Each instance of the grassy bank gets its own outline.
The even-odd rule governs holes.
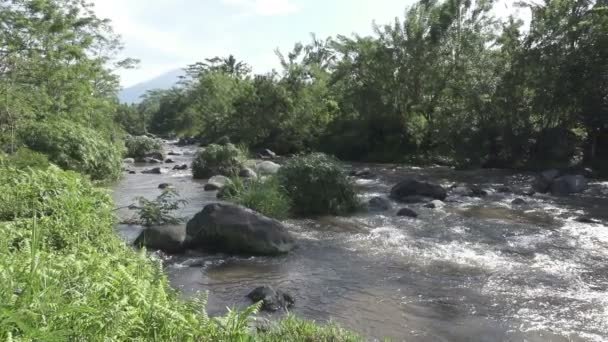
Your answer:
[[[90,182],[74,172],[64,171],[52,166],[47,169],[31,170],[19,170],[7,165],[0,167],[0,252],[3,256],[0,260],[0,339],[10,341],[64,341],[69,340],[92,341],[269,341],[299,340],[314,341],[346,341],[357,340],[354,336],[334,326],[319,326],[290,317],[278,323],[268,332],[257,334],[247,327],[247,317],[255,311],[235,312],[222,319],[209,318],[205,313],[205,299],[187,301],[180,299],[175,291],[171,289],[159,263],[148,258],[145,252],[136,252],[119,240],[114,233],[113,203],[105,190],[93,186]]]

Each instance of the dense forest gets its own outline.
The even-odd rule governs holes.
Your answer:
[[[162,135],[196,136],[206,143],[226,135],[236,142],[286,153],[308,150],[322,150],[350,160],[383,161],[442,161],[465,166],[536,168],[551,166],[564,167],[581,162],[598,167],[608,156],[608,12],[606,1],[568,0],[525,1],[519,5],[532,13],[530,25],[515,17],[503,19],[494,16],[501,8],[493,1],[442,1],[424,0],[406,10],[405,16],[385,25],[374,24],[374,36],[340,36],[321,39],[313,35],[308,44],[298,43],[287,53],[276,50],[282,69],[253,76],[248,65],[232,56],[211,58],[186,67],[187,75],[176,88],[149,92],[138,106],[122,107],[118,118],[128,132],[135,134],[149,132]]]
[[[537,168],[583,166],[608,170],[608,0],[549,0],[520,3],[532,13],[529,25],[515,17],[497,18],[493,0],[420,0],[392,23],[374,25],[374,36],[339,36],[322,39],[312,35],[310,43],[297,43],[289,53],[276,50],[282,69],[254,76],[249,65],[233,56],[209,58],[186,67],[186,76],[173,89],[152,91],[137,105],[120,104],[117,97],[120,81],[115,71],[137,65],[136,59],[116,59],[122,46],[109,21],[99,18],[87,0],[0,0],[0,254],[0,339],[10,341],[117,340],[252,340],[245,322],[255,307],[243,313],[232,311],[224,318],[213,320],[204,313],[204,298],[185,302],[171,289],[159,263],[125,245],[115,234],[114,204],[103,186],[122,177],[126,136],[151,134],[166,137],[195,137],[201,145],[228,139],[249,149],[268,148],[281,154],[320,151],[348,160],[391,162],[442,163],[467,167]],[[357,339],[335,326],[321,327],[289,317],[274,330],[256,338],[272,341],[295,340],[344,341]],[[338,177],[344,177],[343,170],[322,156],[309,159],[304,166],[319,165]],[[285,169],[301,170],[296,162]]]

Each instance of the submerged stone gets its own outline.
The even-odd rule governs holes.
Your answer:
[[[295,301],[294,297],[287,293],[283,292],[279,290],[276,290],[269,286],[263,286],[255,289],[246,296],[256,303],[261,301],[262,305],[261,309],[264,311],[275,312],[281,310],[287,310],[295,305]]]

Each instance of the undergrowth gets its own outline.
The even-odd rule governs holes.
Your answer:
[[[114,233],[113,204],[106,191],[95,187],[87,180],[75,173],[52,166],[45,170],[27,169],[23,171],[3,164],[0,168],[0,296],[0,340],[11,341],[356,341],[356,337],[334,326],[319,326],[290,317],[277,323],[269,332],[257,333],[246,324],[259,309],[257,305],[242,311],[233,311],[223,318],[209,318],[205,312],[206,297],[201,296],[191,300],[182,300],[170,286],[160,263],[149,258],[144,250],[137,252],[123,243]]]

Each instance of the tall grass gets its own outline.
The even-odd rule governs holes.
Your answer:
[[[144,250],[137,252],[125,245],[114,233],[113,204],[108,194],[77,174],[52,167],[46,170],[22,170],[0,165],[0,288],[0,340],[11,341],[294,341],[355,341],[355,337],[333,326],[324,327],[291,318],[280,322],[268,333],[258,334],[250,330],[246,323],[258,311],[258,305],[243,311],[235,311],[220,319],[210,319],[205,312],[206,299],[202,296],[188,301],[181,299],[170,286],[160,263],[149,258]]]
[[[246,207],[256,211],[266,216],[280,220],[288,218],[291,210],[291,201],[275,177],[269,177],[265,179],[258,178],[245,180],[238,177],[234,177],[231,184],[221,191],[225,194],[224,199]]]
[[[88,175],[94,180],[114,180],[119,178],[121,174],[123,146],[120,140],[111,138],[90,128],[78,125],[66,120],[55,120],[43,122],[30,122],[20,127],[18,134],[21,143],[32,150],[46,155],[50,161],[64,169],[76,171]]]
[[[152,153],[160,154],[160,155],[164,156],[164,151],[161,140],[153,138],[146,136],[128,136],[125,138],[126,156],[140,160]]]

